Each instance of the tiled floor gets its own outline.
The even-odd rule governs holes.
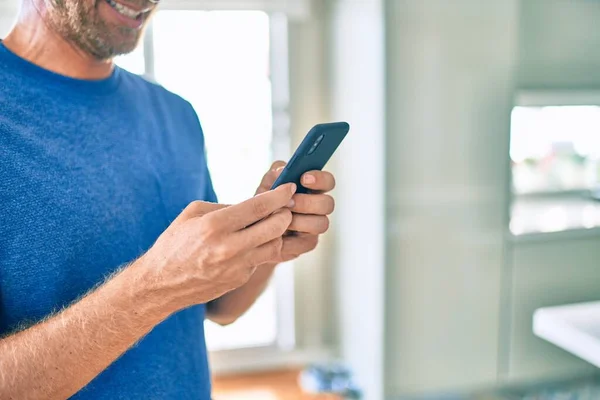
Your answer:
[[[341,400],[339,397],[330,395],[313,395],[302,393],[297,382],[299,370],[290,370],[288,371],[281,371],[225,377],[218,377],[214,379],[213,388],[213,394],[214,400]]]
[[[330,395],[311,395],[302,393],[297,382],[299,371],[294,370],[215,378],[214,383],[214,400],[342,400],[338,397]],[[435,396],[412,398],[410,400],[600,400],[600,380],[591,378],[578,381],[552,384],[544,387],[513,389],[505,389],[493,394],[481,394],[466,396],[449,395],[445,396],[439,395]],[[408,397],[397,400],[409,400]]]

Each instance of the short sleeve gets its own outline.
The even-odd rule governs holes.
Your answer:
[[[214,189],[212,182],[212,180],[205,157],[204,167],[206,171],[206,175],[207,179],[206,178],[205,197],[206,201],[214,203],[218,203],[218,198]]]
[[[203,163],[202,168],[204,171],[205,181],[204,196],[203,200],[214,203],[218,203],[218,198],[214,189],[211,174],[208,165],[206,148],[204,134],[200,120],[192,105],[186,101],[189,111],[192,115],[194,121],[198,128],[199,136],[200,141],[201,139],[201,147],[203,152],[203,156],[200,161]]]

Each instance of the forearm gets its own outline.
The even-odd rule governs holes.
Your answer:
[[[154,291],[152,287],[144,282],[144,266],[138,263],[127,268],[93,292],[60,313],[32,327],[0,340],[0,397],[4,399],[65,399],[77,392],[173,311]]]
[[[232,323],[244,314],[255,302],[264,291],[268,284],[277,264],[265,264],[259,266],[249,281],[244,285],[214,300],[207,305],[207,317],[212,321],[222,325],[226,325]]]

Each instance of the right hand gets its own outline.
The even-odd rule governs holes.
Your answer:
[[[191,203],[164,232],[152,247],[142,258],[144,264],[148,266],[152,282],[161,297],[166,296],[170,303],[175,303],[177,308],[181,308],[196,304],[206,303],[219,297],[228,292],[241,286],[249,280],[257,266],[279,259],[282,247],[282,236],[288,228],[292,220],[292,214],[288,207],[296,189],[294,184],[286,184],[272,191],[267,192],[236,205],[228,206],[198,201]]]

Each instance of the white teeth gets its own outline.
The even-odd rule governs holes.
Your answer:
[[[118,3],[116,3],[116,7],[117,11],[121,13],[123,15],[132,18],[136,18],[140,15],[139,14],[138,12],[129,8]]]
[[[116,11],[125,16],[132,19],[137,19],[142,13],[134,10],[119,3],[113,0],[107,0],[108,2]]]

